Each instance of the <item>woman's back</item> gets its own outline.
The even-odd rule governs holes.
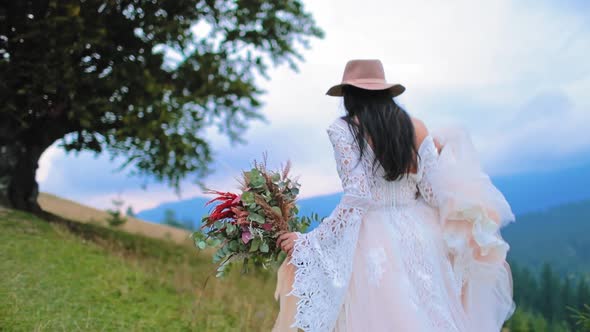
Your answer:
[[[418,152],[416,157],[418,161],[416,166],[411,172],[404,175],[393,181],[385,179],[386,172],[380,163],[374,164],[375,155],[372,144],[367,141],[366,146],[366,151],[360,159],[356,160],[358,156],[353,149],[343,149],[350,152],[348,155],[341,155],[336,158],[336,163],[352,163],[361,168],[363,176],[367,179],[352,178],[342,181],[348,181],[353,185],[362,186],[365,182],[368,186],[366,191],[377,206],[402,206],[415,203],[419,196],[417,185],[420,176],[419,171],[421,162],[418,156],[422,149],[422,154],[426,153],[427,149],[425,140],[431,140],[427,136],[424,125],[421,121],[416,120],[418,127],[416,131],[416,141],[421,143],[415,148]],[[343,118],[338,118],[329,126],[328,130],[333,140],[339,141],[342,145],[351,144],[359,144],[354,141],[353,135],[349,130],[348,124]],[[342,169],[339,165],[337,169]]]

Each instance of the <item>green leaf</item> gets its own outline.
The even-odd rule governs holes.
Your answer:
[[[251,204],[255,202],[254,195],[252,192],[246,191],[247,192],[243,192],[241,196],[241,199],[244,204]]]
[[[234,233],[237,229],[237,228],[234,224],[228,223],[226,226],[226,231],[229,235],[230,234]]]
[[[250,173],[250,186],[252,186],[254,188],[261,188],[265,183],[266,182],[264,178],[260,173],[258,170],[252,170]]]
[[[269,251],[269,246],[266,242],[262,242],[262,244],[260,246],[260,251],[264,253],[268,253]]]
[[[276,206],[271,207],[272,210],[278,214],[282,216],[282,212],[280,208]]]
[[[251,241],[251,244],[249,252],[254,252],[258,251],[261,241],[259,238],[256,238]]]
[[[251,221],[256,222],[260,224],[265,223],[265,219],[262,215],[255,213],[251,213],[248,215],[248,219]]]
[[[205,241],[199,241],[197,245],[199,249],[203,250],[204,249],[208,246],[207,245]]]
[[[213,257],[213,263],[217,263],[221,261],[224,256],[221,249],[220,249],[216,251]]]
[[[272,174],[271,178],[274,183],[275,181],[275,183],[279,181],[281,176],[280,175],[279,173],[276,173]]]
[[[216,239],[211,239],[209,245],[210,246],[215,247],[219,245],[222,241],[220,239],[214,238]]]
[[[237,240],[232,240],[232,242],[231,240],[228,246],[229,248],[232,252],[236,252],[239,246],[238,247],[238,243]]]

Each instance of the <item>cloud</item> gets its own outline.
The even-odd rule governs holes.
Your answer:
[[[60,171],[55,169],[55,163],[60,160],[64,158],[64,151],[58,148],[57,145],[53,145],[44,152],[39,161],[39,167],[36,173],[36,181],[44,183],[48,180],[51,172],[57,173]]]
[[[337,192],[340,188],[330,145],[324,128],[343,112],[341,100],[323,95],[327,89],[340,81],[345,61],[354,58],[378,58],[382,60],[389,80],[403,83],[408,90],[398,99],[412,115],[421,117],[432,129],[456,123],[469,130],[488,170],[494,175],[562,167],[585,160],[581,155],[590,150],[590,141],[586,132],[590,119],[590,63],[586,58],[590,51],[590,26],[587,22],[588,1],[512,1],[504,0],[481,2],[466,0],[367,1],[331,0],[327,1],[307,1],[306,5],[326,32],[325,40],[313,41],[311,50],[304,52],[306,60],[297,74],[282,66],[270,71],[271,80],[259,82],[266,91],[264,111],[269,123],[255,122],[244,136],[247,145],[233,144],[214,130],[206,131],[215,151],[215,173],[204,181],[212,188],[235,190],[234,177],[254,159],[260,159],[264,151],[268,152],[271,167],[290,159],[294,165],[293,173],[301,175],[302,197]],[[109,206],[111,198],[119,193],[138,210],[177,198],[174,191],[161,184],[150,183],[146,191],[141,189],[142,179],[128,178],[125,173],[112,173],[116,166],[106,157],[94,158],[91,154],[67,155],[53,146],[43,157],[38,176],[42,189],[99,207]],[[187,180],[183,186],[183,198],[202,193]]]
[[[575,108],[568,97],[563,93],[552,91],[534,97],[519,110],[511,121],[507,121],[503,127],[499,127],[488,133],[487,137],[492,138],[484,145],[486,165],[494,173],[513,173],[537,170],[549,170],[570,167],[577,164],[590,162],[585,152],[590,151],[590,138],[583,126],[590,123],[590,112]]]

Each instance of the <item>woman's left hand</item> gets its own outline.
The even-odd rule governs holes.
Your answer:
[[[298,234],[294,232],[287,232],[289,233],[284,233],[278,237],[276,244],[279,247],[284,251],[290,256],[291,255],[294,248],[294,243],[296,242],[294,241],[298,239]]]

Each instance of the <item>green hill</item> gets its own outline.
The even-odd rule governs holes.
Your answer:
[[[590,200],[577,203],[567,204],[540,212],[527,214],[517,218],[516,223],[510,225],[503,231],[503,235],[510,245],[509,259],[516,261],[519,265],[526,266],[535,271],[539,271],[544,262],[548,262],[554,270],[563,275],[569,275],[582,273],[590,274]]]
[[[249,331],[270,330],[276,314],[277,306],[272,297],[275,283],[271,272],[245,276],[232,274],[224,281],[212,279],[203,292],[201,286],[206,277],[213,269],[208,255],[198,255],[193,248],[155,239],[148,238],[90,224],[82,224],[65,221],[47,222],[29,214],[7,210],[0,210],[0,330],[5,331]]]

